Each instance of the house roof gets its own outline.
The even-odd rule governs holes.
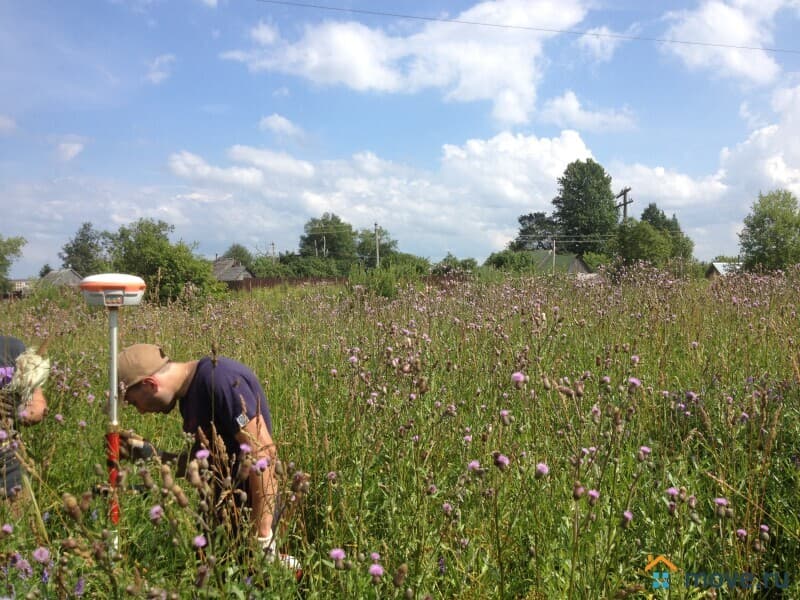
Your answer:
[[[214,277],[219,281],[237,281],[254,277],[246,267],[234,259],[230,258],[219,258],[213,262],[212,268]]]
[[[706,272],[707,276],[713,273],[715,273],[723,276],[733,274],[741,271],[742,263],[736,262],[712,262]]]
[[[70,269],[60,269],[51,271],[41,278],[41,282],[57,286],[61,286],[65,285],[72,286],[78,286],[82,279],[81,277],[74,269],[68,268]]]

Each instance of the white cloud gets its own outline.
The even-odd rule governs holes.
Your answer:
[[[503,123],[527,123],[536,101],[536,84],[541,76],[542,44],[556,33],[508,28],[483,28],[477,36],[473,26],[439,22],[425,24],[420,31],[404,36],[392,36],[379,29],[369,28],[359,22],[326,22],[306,27],[298,40],[291,42],[282,38],[276,28],[260,23],[249,35],[256,45],[250,49],[225,52],[222,58],[243,62],[253,71],[274,71],[303,77],[322,85],[343,85],[355,90],[390,93],[412,93],[431,88],[440,89],[446,100],[460,102],[489,101],[493,103],[493,116]],[[494,2],[482,2],[456,16],[459,20],[555,30],[573,27],[583,19],[587,10],[581,0],[499,0]]]
[[[159,56],[150,64],[146,79],[153,84],[158,85],[171,76],[171,68],[176,59],[174,55],[170,54],[165,54]]]
[[[6,115],[0,114],[0,135],[6,135],[11,133],[15,130],[17,126],[15,121],[10,117]]]
[[[315,169],[309,162],[296,159],[285,153],[239,145],[235,145],[229,150],[228,154],[231,159],[238,162],[248,163],[262,170],[279,175],[283,175],[291,177],[308,178],[313,177]]]
[[[222,168],[209,166],[201,157],[186,151],[182,151],[169,156],[169,167],[174,174],[187,179],[200,182],[221,184],[247,188],[256,188],[263,185],[264,181],[262,171],[255,168],[242,168],[238,167]]]
[[[202,4],[210,8],[216,8],[218,4],[218,0],[200,0]]]
[[[57,144],[57,153],[59,160],[66,162],[70,161],[79,155],[85,149],[85,142],[79,136],[69,136],[65,139]]]
[[[581,105],[573,90],[567,90],[562,96],[549,100],[543,107],[541,113],[541,120],[551,122],[561,127],[573,127],[580,130],[593,131],[619,131],[632,129],[636,126],[634,120],[627,110],[621,112],[611,111],[587,111]]]
[[[789,5],[785,0],[770,0],[758,2],[747,0],[706,0],[695,10],[670,12],[665,17],[673,23],[664,34],[664,38],[705,43],[709,45],[673,43],[663,45],[664,50],[678,56],[689,69],[705,70],[724,76],[755,84],[768,84],[776,80],[780,72],[780,67],[773,57],[762,50],[750,50],[716,46],[714,44],[755,48],[768,47],[773,41],[772,32],[776,12],[784,5]]]
[[[259,128],[263,131],[270,131],[278,135],[293,138],[303,137],[304,133],[302,129],[283,116],[273,112],[272,115],[262,118],[259,123]]]
[[[578,46],[591,55],[593,59],[599,62],[607,62],[611,60],[616,49],[622,42],[622,38],[612,37],[617,33],[605,26],[588,29],[586,34],[579,37],[577,42]]]

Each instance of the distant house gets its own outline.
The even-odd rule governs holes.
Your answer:
[[[218,258],[213,263],[212,268],[214,277],[219,281],[223,282],[240,281],[253,278],[252,273],[240,263],[234,259],[230,258]]]
[[[56,286],[64,286],[77,287],[83,278],[73,269],[69,268],[67,269],[63,269],[53,270],[49,272],[39,280],[41,284]]]
[[[742,263],[734,262],[712,262],[706,271],[705,275],[707,279],[714,279],[720,277],[724,277],[733,274],[741,272],[742,267]]]
[[[587,274],[592,272],[584,261],[577,254],[562,254],[556,253],[554,261],[552,252],[548,250],[533,250],[531,252],[535,265],[537,271],[548,273]]]

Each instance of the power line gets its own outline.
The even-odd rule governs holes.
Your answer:
[[[285,0],[257,0],[263,3],[338,12],[433,22],[449,23],[505,29],[564,34],[579,36],[592,36],[598,38],[606,38],[630,41],[645,41],[669,44],[722,48],[740,50],[795,54],[800,54],[800,49],[774,48],[674,39],[599,32],[584,30],[574,30],[503,24],[438,17],[433,17],[381,11],[340,7],[323,5]]]

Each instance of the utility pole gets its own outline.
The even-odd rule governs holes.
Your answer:
[[[555,270],[556,250],[556,241],[555,237],[553,237],[552,242],[552,275],[555,276]]]
[[[275,244],[274,242],[271,242],[271,246],[272,252],[271,252],[273,263],[276,259]]]
[[[631,191],[631,187],[624,187],[615,197],[615,199],[623,198],[623,201],[619,204],[615,205],[615,208],[623,207],[623,224],[627,219],[627,205],[632,204],[633,200],[632,197],[629,201],[627,194]]]
[[[380,268],[380,257],[379,246],[380,242],[379,238],[378,225],[376,221],[374,224],[375,239],[376,247],[376,268]]]

